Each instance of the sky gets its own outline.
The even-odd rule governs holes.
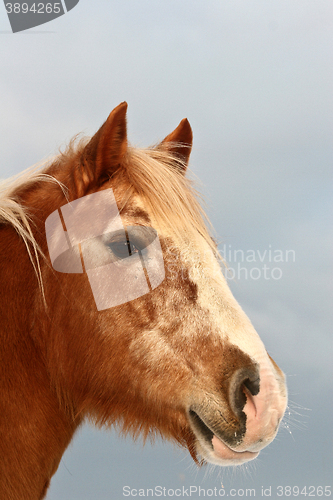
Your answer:
[[[0,178],[6,178],[55,153],[79,132],[90,135],[96,131],[114,107],[124,100],[128,102],[128,126],[130,143],[141,146],[155,144],[173,130],[184,116],[189,119],[195,135],[190,168],[206,201],[207,211],[229,266],[229,284],[235,296],[252,321],[267,349],[287,375],[290,402],[286,417],[275,441],[259,455],[257,460],[239,468],[196,467],[187,451],[161,441],[146,445],[119,437],[117,430],[105,431],[86,425],[80,430],[65,454],[51,483],[47,500],[120,500],[129,491],[160,486],[170,493],[182,487],[196,499],[216,489],[224,488],[225,496],[244,497],[247,489],[254,489],[257,497],[287,498],[290,486],[320,495],[318,487],[333,486],[332,397],[332,163],[333,13],[331,0],[172,0],[161,2],[125,0],[121,2],[80,0],[77,6],[62,17],[24,32],[12,34],[4,7],[0,5],[0,133],[1,155]]]

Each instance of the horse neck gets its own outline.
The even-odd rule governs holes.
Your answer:
[[[41,295],[38,286],[38,282],[24,244],[12,227],[0,225],[0,319],[0,457],[0,489],[3,498],[21,500],[40,499],[44,497],[50,479],[56,470],[62,455],[73,435],[78,424],[73,422],[72,418],[61,409],[57,398],[52,389],[42,350],[35,337],[38,320],[34,315],[37,294]]]

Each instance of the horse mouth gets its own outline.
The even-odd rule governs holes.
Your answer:
[[[208,442],[213,450],[212,442],[213,436],[214,438],[214,433],[204,422],[194,410],[190,409],[189,412],[190,420],[195,430],[196,431]]]
[[[197,439],[198,449],[201,456],[208,462],[220,465],[237,465],[246,462],[255,458],[258,456],[258,452],[244,451],[238,452],[230,447],[221,436],[221,432],[214,432],[211,425],[210,427],[197,412],[190,408],[189,413],[189,417],[192,429]]]

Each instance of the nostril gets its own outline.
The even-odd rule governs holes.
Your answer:
[[[246,403],[244,406],[243,411],[247,416],[248,418],[251,414],[252,418],[257,416],[257,411],[256,404],[254,398],[255,394],[252,394],[243,383],[243,391],[246,397]]]
[[[230,405],[236,415],[241,419],[244,407],[248,399],[250,399],[259,393],[260,387],[259,367],[257,365],[253,365],[253,367],[242,368],[236,371],[233,376],[230,383],[229,390]]]
[[[246,388],[250,392],[252,396],[254,396],[258,394],[260,389],[260,380],[259,375],[255,380],[251,380],[250,378],[245,379],[243,382],[243,384]]]

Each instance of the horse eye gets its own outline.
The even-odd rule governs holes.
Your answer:
[[[139,252],[139,248],[131,241],[131,242],[127,240],[121,240],[123,241],[119,241],[109,242],[108,246],[114,255],[120,259],[123,259],[128,257],[134,254]]]
[[[127,226],[125,231],[121,230],[101,237],[104,243],[112,254],[117,259],[124,259],[136,254],[140,254],[145,249],[153,242],[157,234],[153,228],[140,226]]]

